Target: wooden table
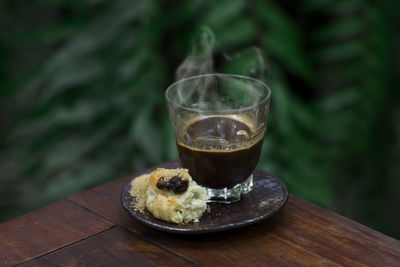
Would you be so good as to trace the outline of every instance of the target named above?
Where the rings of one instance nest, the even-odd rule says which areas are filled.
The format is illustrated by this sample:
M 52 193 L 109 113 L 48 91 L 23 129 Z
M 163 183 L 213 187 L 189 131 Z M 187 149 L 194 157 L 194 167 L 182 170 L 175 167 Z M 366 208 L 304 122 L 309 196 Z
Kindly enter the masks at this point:
M 0 224 L 0 265 L 45 266 L 137 266 L 149 265 L 174 266 L 188 265 L 225 266 L 303 265 L 390 266 L 400 266 L 400 242 L 330 211 L 324 209 L 291 195 L 285 207 L 273 217 L 253 225 L 230 231 L 199 235 L 181 235 L 159 232 L 143 225 L 128 215 L 121 205 L 120 197 L 122 189 L 130 180 L 132 176 L 128 176 L 78 194 L 38 210 Z M 170 166 L 175 162 L 167 162 L 162 167 Z

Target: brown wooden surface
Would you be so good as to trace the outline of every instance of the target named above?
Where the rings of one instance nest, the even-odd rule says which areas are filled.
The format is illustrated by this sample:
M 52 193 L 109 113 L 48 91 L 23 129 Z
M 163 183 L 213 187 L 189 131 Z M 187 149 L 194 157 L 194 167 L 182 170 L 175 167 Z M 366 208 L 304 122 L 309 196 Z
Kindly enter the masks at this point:
M 148 242 L 142 240 L 127 230 L 120 227 L 114 227 L 114 228 L 98 234 L 69 246 L 65 248 L 43 256 L 23 264 L 21 266 L 149 266 L 153 265 L 170 266 L 192 266 L 196 264 L 189 260 L 174 255 Z
M 41 255 L 56 249 L 81 240 L 99 232 L 107 229 L 115 224 L 108 221 L 69 202 L 64 200 L 41 209 L 21 216 L 0 224 L 0 263 L 5 265 L 19 263 Z
M 330 211 L 319 207 L 291 195 L 285 207 L 272 218 L 244 228 L 211 234 L 184 236 L 160 232 L 143 225 L 128 215 L 121 205 L 120 195 L 123 188 L 132 178 L 129 176 L 89 190 L 34 212 L 0 224 L 0 265 L 19 263 L 31 266 L 73 266 L 88 265 L 92 266 L 169 265 L 230 265 L 241 266 L 264 265 L 310 265 L 337 266 L 341 265 L 354 266 L 400 266 L 400 242 Z M 169 162 L 162 166 L 176 166 L 177 162 Z

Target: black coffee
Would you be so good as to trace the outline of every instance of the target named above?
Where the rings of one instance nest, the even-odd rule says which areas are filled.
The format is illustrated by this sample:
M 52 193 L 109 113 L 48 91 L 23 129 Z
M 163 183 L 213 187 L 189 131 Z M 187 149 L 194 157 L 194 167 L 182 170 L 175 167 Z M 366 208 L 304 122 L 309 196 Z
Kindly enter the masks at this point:
M 217 188 L 231 187 L 243 181 L 253 173 L 259 159 L 261 152 L 264 130 L 252 137 L 251 128 L 245 123 L 230 117 L 216 116 L 198 120 L 189 125 L 185 130 L 188 135 L 188 140 L 184 143 L 178 143 L 178 151 L 184 168 L 188 168 L 191 176 L 201 185 L 211 188 Z

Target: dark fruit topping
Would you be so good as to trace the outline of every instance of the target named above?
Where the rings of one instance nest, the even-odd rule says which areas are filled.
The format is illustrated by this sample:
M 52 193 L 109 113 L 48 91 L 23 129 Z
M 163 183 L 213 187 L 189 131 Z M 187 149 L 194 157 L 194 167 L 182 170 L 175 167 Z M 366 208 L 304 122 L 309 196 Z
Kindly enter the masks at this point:
M 187 190 L 188 186 L 188 181 L 183 179 L 182 178 L 178 176 L 175 176 L 168 180 L 167 182 L 165 178 L 166 177 L 161 177 L 158 181 L 156 185 L 157 188 L 160 189 L 165 189 L 172 190 L 175 194 L 179 194 L 183 193 Z

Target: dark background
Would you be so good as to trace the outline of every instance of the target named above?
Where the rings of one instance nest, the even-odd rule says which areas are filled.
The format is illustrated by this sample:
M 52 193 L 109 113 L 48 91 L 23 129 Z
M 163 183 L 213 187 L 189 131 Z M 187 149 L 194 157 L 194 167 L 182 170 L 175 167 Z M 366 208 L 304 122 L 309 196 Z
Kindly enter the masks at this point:
M 94 0 L 78 1 L 56 0 L 0 1 L 0 220 L 5 220 L 89 188 L 177 157 L 174 136 L 168 120 L 163 93 L 174 80 L 177 68 L 183 62 L 202 27 L 207 26 L 215 35 L 214 57 L 217 67 L 214 71 L 249 75 L 255 60 L 251 53 L 257 46 L 266 58 L 266 74 L 263 79 L 272 89 L 271 110 L 260 167 L 272 172 L 285 182 L 292 193 L 394 237 L 400 239 L 400 178 L 399 48 L 399 1 L 333 0 L 274 1 L 206 0 L 174 1 L 118 0 L 114 1 Z

